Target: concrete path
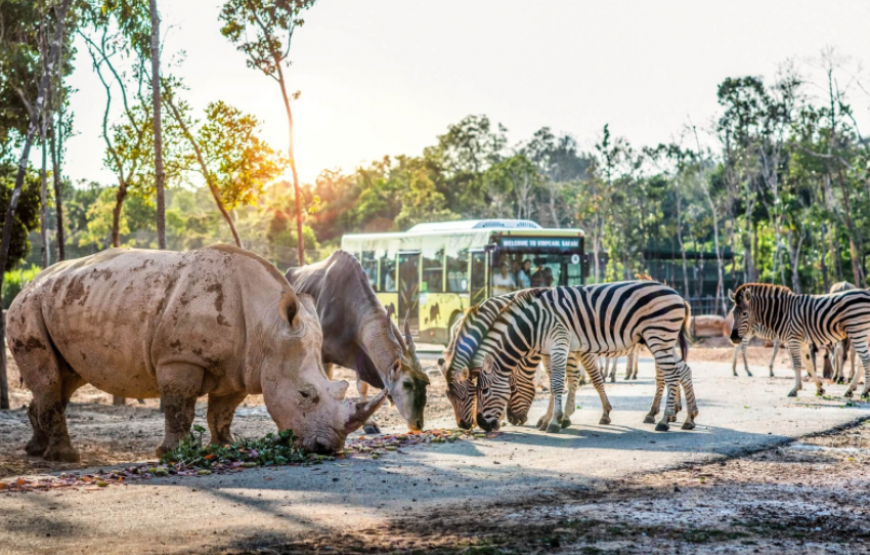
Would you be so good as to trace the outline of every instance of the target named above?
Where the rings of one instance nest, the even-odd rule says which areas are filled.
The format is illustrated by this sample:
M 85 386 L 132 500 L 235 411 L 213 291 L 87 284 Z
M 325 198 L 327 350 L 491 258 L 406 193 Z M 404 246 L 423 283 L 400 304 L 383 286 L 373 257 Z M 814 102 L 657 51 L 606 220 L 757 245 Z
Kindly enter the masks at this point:
M 405 450 L 405 454 L 392 453 L 376 461 L 344 461 L 305 468 L 255 469 L 231 476 L 159 479 L 87 492 L 70 490 L 32 494 L 0 494 L 0 553 L 40 552 L 45 553 L 174 552 L 200 551 L 210 547 L 240 545 L 254 537 L 299 537 L 300 533 L 354 530 L 383 523 L 392 517 L 416 512 L 423 518 L 431 507 L 461 504 L 473 514 L 475 505 L 579 486 L 594 480 L 621 478 L 633 473 L 651 471 L 773 445 L 870 416 L 869 405 L 845 406 L 844 399 L 816 399 L 807 383 L 797 399 L 785 398 L 793 378 L 732 378 L 729 364 L 693 363 L 700 414 L 696 431 L 679 431 L 679 422 L 669 433 L 657 433 L 641 422 L 653 395 L 652 360 L 641 360 L 640 380 L 606 385 L 614 409 L 612 425 L 599 427 L 600 405 L 595 391 L 587 387 L 580 391 L 573 427 L 558 435 L 547 435 L 526 427 L 506 427 L 500 439 L 467 441 Z M 456 427 L 450 419 L 428 424 L 432 427 Z M 531 423 L 544 411 L 542 402 L 533 408 Z M 830 394 L 841 395 L 846 386 L 829 386 Z

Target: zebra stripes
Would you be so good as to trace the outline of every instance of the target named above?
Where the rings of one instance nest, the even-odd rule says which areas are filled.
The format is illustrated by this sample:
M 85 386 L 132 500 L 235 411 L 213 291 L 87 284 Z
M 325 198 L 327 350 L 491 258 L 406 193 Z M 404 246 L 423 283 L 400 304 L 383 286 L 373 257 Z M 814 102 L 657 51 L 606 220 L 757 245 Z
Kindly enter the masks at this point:
M 559 432 L 564 414 L 562 403 L 568 354 L 572 352 L 582 352 L 581 362 L 587 370 L 597 367 L 597 357 L 625 355 L 644 343 L 653 354 L 668 392 L 666 410 L 656 429 L 667 430 L 669 418 L 675 414 L 675 401 L 680 383 L 684 388 L 689 409 L 684 429 L 692 429 L 697 411 L 689 367 L 684 363 L 689 312 L 687 305 L 675 291 L 661 284 L 648 281 L 636 281 L 580 287 L 562 287 L 517 293 L 485 333 L 470 366 L 479 369 L 477 393 L 477 422 L 483 429 L 495 429 L 508 399 L 506 386 L 515 368 L 530 355 L 549 355 L 551 360 L 551 390 L 554 397 L 554 410 L 547 428 L 549 432 Z M 456 364 L 456 356 L 447 373 L 448 381 L 469 382 L 467 361 Z M 655 400 L 648 419 L 659 411 Z
M 870 354 L 868 350 L 867 340 L 870 333 L 870 292 L 856 289 L 825 295 L 797 295 L 786 287 L 753 283 L 740 286 L 733 295 L 735 321 L 731 334 L 732 341 L 736 346 L 759 324 L 769 329 L 783 342 L 787 344 L 795 375 L 795 385 L 788 396 L 796 396 L 801 387 L 801 346 L 804 341 L 810 344 L 812 353 L 823 347 L 830 347 L 846 338 L 850 339 L 865 369 L 865 385 L 861 396 L 867 396 L 870 391 Z M 815 371 L 815 356 L 813 363 L 808 369 L 815 382 L 819 394 L 825 392 Z M 858 376 L 857 371 L 844 396 L 851 396 L 857 386 Z

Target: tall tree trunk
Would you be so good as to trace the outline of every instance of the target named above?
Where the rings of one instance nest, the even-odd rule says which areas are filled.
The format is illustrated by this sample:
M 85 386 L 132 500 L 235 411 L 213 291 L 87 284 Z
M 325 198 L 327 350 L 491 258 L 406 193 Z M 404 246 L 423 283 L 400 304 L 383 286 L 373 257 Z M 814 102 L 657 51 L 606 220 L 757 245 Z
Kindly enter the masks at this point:
M 687 260 L 685 247 L 682 234 L 681 196 L 678 190 L 677 192 L 677 236 L 681 254 L 684 291 L 683 294 L 687 297 L 691 296 L 690 294 L 687 267 Z
M 151 31 L 152 93 L 154 141 L 156 200 L 156 209 L 158 244 L 159 249 L 166 250 L 165 207 L 165 176 L 162 153 L 161 97 L 160 92 L 160 53 L 159 30 L 160 21 L 156 0 L 150 0 Z
M 56 134 L 54 124 L 49 128 L 49 143 L 51 152 L 55 203 L 56 223 L 56 234 L 57 256 L 58 261 L 65 261 L 65 236 L 63 214 L 62 183 L 61 179 L 60 146 L 55 139 L 57 134 L 59 142 L 60 130 Z
M 827 261 L 827 238 L 828 232 L 826 223 L 822 223 L 821 236 L 821 263 L 820 261 L 824 290 L 826 294 L 830 289 L 830 285 Z
M 229 227 L 233 236 L 235 244 L 242 249 L 242 244 L 236 229 L 233 219 L 227 210 L 221 198 L 220 193 L 206 164 L 198 144 L 189 129 L 185 121 L 170 97 L 167 97 L 167 103 L 172 113 L 174 118 L 181 128 L 184 135 L 193 149 L 204 177 L 218 208 Z
M 127 184 L 123 176 L 119 176 L 119 185 L 116 194 L 115 205 L 113 209 L 111 236 L 112 247 L 116 248 L 120 247 L 120 220 L 124 203 L 127 195 Z
M 40 131 L 41 149 L 40 190 L 40 235 L 42 243 L 41 252 L 41 262 L 43 270 L 50 265 L 49 249 L 50 251 L 47 215 L 48 192 L 47 185 L 47 129 L 46 114 L 47 110 L 42 110 Z
M 860 267 L 861 262 L 859 259 L 859 249 L 856 243 L 856 239 L 858 236 L 858 231 L 855 227 L 851 215 L 851 196 L 848 185 L 845 179 L 841 168 L 838 172 L 838 181 L 843 197 L 844 207 L 843 216 L 849 238 L 849 244 L 854 283 L 861 287 L 864 283 L 863 271 Z
M 2 237 L 0 241 L 0 278 L 5 274 L 12 237 L 12 228 L 14 224 L 14 217 L 20 197 L 32 145 L 41 113 L 44 108 L 50 74 L 58 58 L 59 46 L 62 41 L 64 20 L 71 0 L 62 0 L 61 4 L 55 9 L 56 17 L 56 28 L 51 43 L 48 62 L 39 82 L 36 100 L 25 137 L 21 156 L 19 162 L 15 182 L 5 216 Z M 5 355 L 0 360 L 0 410 L 9 408 L 8 387 Z M 0 316 L 0 344 L 5 353 L 5 316 Z M 2 297 L 2 279 L 0 279 L 0 297 Z
M 805 234 L 804 226 L 801 226 L 799 235 L 796 244 L 794 243 L 791 229 L 787 229 L 787 237 L 789 248 L 789 254 L 791 259 L 792 279 L 792 288 L 795 293 L 800 294 L 802 293 L 800 283 L 799 268 L 800 254 Z
M 298 261 L 300 266 L 304 266 L 305 262 L 302 209 L 303 198 L 299 184 L 294 149 L 294 125 L 291 107 L 287 93 L 280 60 L 276 60 L 275 62 L 283 100 L 288 121 L 289 136 L 288 155 L 292 173 L 294 189 L 296 216 Z

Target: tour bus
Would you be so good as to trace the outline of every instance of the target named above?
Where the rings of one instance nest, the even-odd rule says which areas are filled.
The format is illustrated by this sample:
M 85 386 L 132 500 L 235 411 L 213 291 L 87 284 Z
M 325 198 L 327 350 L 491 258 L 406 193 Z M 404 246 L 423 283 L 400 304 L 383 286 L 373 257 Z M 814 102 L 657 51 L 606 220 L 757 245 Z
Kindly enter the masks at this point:
M 342 248 L 357 257 L 379 299 L 396 321 L 402 323 L 407 315 L 412 335 L 422 342 L 447 343 L 450 329 L 466 309 L 492 296 L 536 286 L 583 285 L 588 274 L 585 263 L 583 231 L 578 229 L 546 229 L 529 220 L 475 220 L 418 224 L 405 232 L 353 234 L 342 237 Z

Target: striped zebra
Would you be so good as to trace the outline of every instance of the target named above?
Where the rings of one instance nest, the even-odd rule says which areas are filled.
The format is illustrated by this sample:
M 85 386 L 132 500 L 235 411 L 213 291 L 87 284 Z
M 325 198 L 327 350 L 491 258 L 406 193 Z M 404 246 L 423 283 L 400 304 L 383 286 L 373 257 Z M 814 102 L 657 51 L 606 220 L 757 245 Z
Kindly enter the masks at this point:
M 845 363 L 847 359 L 851 359 L 851 372 L 849 379 L 854 379 L 856 352 L 848 338 L 835 345 L 833 356 L 834 362 L 832 380 L 837 383 L 843 383 L 845 380 Z M 857 289 L 856 285 L 844 281 L 833 284 L 829 292 L 830 294 L 838 293 L 849 290 Z
M 756 324 L 760 324 L 775 332 L 781 341 L 787 344 L 795 374 L 795 385 L 788 395 L 793 398 L 801 388 L 801 344 L 807 342 L 813 355 L 819 348 L 831 346 L 847 338 L 851 341 L 860 357 L 865 370 L 865 385 L 862 395 L 866 397 L 870 391 L 870 354 L 868 350 L 867 340 L 870 333 L 870 292 L 858 289 L 825 295 L 799 295 L 782 286 L 752 283 L 740 286 L 731 296 L 735 306 L 735 321 L 731 334 L 731 341 L 738 345 Z M 808 368 L 815 382 L 818 394 L 825 393 L 815 370 L 815 355 L 812 363 Z M 858 376 L 857 371 L 844 396 L 850 397 L 857 386 Z
M 450 342 L 438 364 L 447 379 L 446 369 L 454 365 L 467 367 L 476 352 L 483 335 L 500 313 L 515 298 L 517 292 L 489 298 L 479 305 L 470 308 L 454 327 Z M 538 366 L 543 361 L 549 375 L 550 360 L 546 355 L 534 354 L 519 362 L 508 384 L 508 388 L 511 401 L 507 409 L 508 420 L 515 425 L 524 424 L 536 391 L 534 381 Z M 453 406 L 458 425 L 463 428 L 472 428 L 475 421 L 474 392 L 469 389 L 467 382 L 458 383 L 448 379 L 448 396 Z M 572 357 L 573 363 L 567 366 L 569 409 L 564 416 L 562 424 L 567 427 L 574 409 L 575 392 L 582 379 L 582 373 L 579 369 L 579 357 Z M 586 369 L 602 402 L 603 413 L 599 424 L 610 424 L 609 412 L 613 409 L 604 390 L 603 380 L 597 367 Z
M 510 304 L 506 306 L 483 336 L 473 360 L 453 361 L 445 373 L 448 383 L 469 384 L 470 368 L 481 368 L 477 378 L 477 423 L 485 430 L 496 429 L 508 398 L 510 375 L 523 359 L 534 354 L 548 354 L 551 359 L 551 391 L 554 398 L 554 411 L 546 431 L 553 433 L 560 431 L 563 414 L 562 399 L 568 354 L 579 350 L 583 367 L 597 366 L 597 357 L 626 355 L 639 344 L 647 345 L 654 357 L 668 391 L 666 409 L 656 430 L 667 431 L 669 418 L 674 415 L 679 384 L 684 388 L 689 409 L 684 429 L 694 429 L 694 418 L 698 413 L 691 381 L 691 371 L 685 363 L 689 309 L 687 303 L 671 288 L 651 281 L 635 281 L 580 287 L 562 287 L 518 293 Z M 660 396 L 653 404 L 648 419 L 659 411 Z M 448 397 L 454 393 L 448 387 Z

